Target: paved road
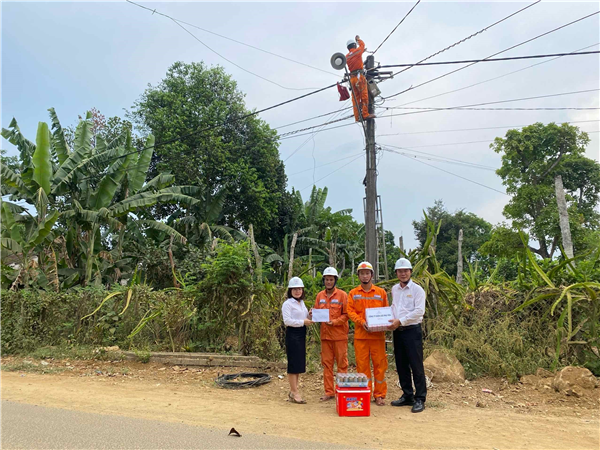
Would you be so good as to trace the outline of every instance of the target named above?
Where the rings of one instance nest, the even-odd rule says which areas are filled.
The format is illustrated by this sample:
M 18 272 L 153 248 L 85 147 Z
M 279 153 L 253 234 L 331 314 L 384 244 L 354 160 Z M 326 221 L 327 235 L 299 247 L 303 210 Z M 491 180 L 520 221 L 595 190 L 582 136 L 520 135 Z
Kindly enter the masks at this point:
M 271 436 L 245 433 L 243 429 L 237 429 L 243 436 L 239 438 L 228 436 L 227 431 L 153 420 L 139 419 L 118 416 L 87 413 L 18 403 L 7 401 L 1 401 L 1 449 L 200 449 L 342 449 L 346 447 L 323 443 Z M 283 423 L 294 418 L 284 418 Z

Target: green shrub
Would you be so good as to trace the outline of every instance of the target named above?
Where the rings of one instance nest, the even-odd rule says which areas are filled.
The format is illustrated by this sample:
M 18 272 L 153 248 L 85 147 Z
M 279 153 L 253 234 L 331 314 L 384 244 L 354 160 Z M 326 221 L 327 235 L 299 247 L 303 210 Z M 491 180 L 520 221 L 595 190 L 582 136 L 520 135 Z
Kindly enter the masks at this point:
M 522 375 L 534 373 L 538 367 L 550 369 L 554 358 L 547 351 L 555 346 L 555 334 L 550 321 L 534 315 L 500 314 L 490 308 L 465 310 L 458 318 L 451 317 L 427 319 L 426 356 L 434 349 L 439 347 L 451 350 L 463 365 L 468 378 L 476 378 L 482 376 L 504 377 L 513 382 L 518 380 Z

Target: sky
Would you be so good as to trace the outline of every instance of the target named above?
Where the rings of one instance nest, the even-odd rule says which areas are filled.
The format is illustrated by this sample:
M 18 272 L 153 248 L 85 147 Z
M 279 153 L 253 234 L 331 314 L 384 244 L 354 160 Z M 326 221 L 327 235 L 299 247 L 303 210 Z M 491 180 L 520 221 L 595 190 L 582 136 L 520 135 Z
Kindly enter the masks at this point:
M 149 2 L 140 0 L 140 4 L 198 27 L 317 68 L 313 69 L 242 45 L 184 24 L 205 46 L 170 19 L 126 2 L 2 2 L 1 7 L 1 124 L 6 128 L 14 116 L 25 136 L 34 141 L 38 122 L 49 121 L 47 109 L 54 106 L 63 126 L 76 123 L 78 117 L 94 106 L 106 116 L 123 116 L 149 84 L 156 85 L 175 61 L 221 65 L 237 82 L 249 109 L 261 109 L 337 82 L 341 73 L 330 68 L 330 55 L 345 51 L 346 41 L 358 34 L 373 52 L 416 2 L 377 3 L 205 2 Z M 475 213 L 493 224 L 503 221 L 502 209 L 509 199 L 495 170 L 500 167 L 500 156 L 488 147 L 495 137 L 503 137 L 508 129 L 540 122 L 570 122 L 591 134 L 586 156 L 599 161 L 598 110 L 473 110 L 457 110 L 417 113 L 413 110 L 377 110 L 378 116 L 398 115 L 376 119 L 376 143 L 384 148 L 403 147 L 403 155 L 384 150 L 378 155 L 378 192 L 381 197 L 384 227 L 403 237 L 407 249 L 417 246 L 411 221 L 423 218 L 423 210 L 442 199 L 449 211 L 464 210 Z M 385 101 L 381 107 L 447 107 L 595 89 L 599 88 L 600 57 L 596 54 L 562 58 L 480 63 Z M 365 160 L 362 128 L 350 120 L 330 125 L 351 125 L 281 140 L 279 152 L 285 163 L 289 190 L 294 186 L 307 199 L 313 184 L 329 189 L 326 205 L 335 210 L 351 208 L 356 219 L 363 223 Z M 374 59 L 383 65 L 414 63 L 456 42 L 531 4 L 518 2 L 421 2 L 379 49 Z M 481 59 L 597 11 L 599 2 L 541 2 L 429 60 L 434 61 Z M 596 15 L 503 53 L 497 57 L 566 53 L 581 49 L 600 50 L 600 15 Z M 330 89 L 259 115 L 273 128 L 341 109 L 337 89 Z M 415 67 L 378 85 L 384 98 L 463 66 Z M 499 104 L 488 107 L 519 107 L 523 108 L 574 107 L 599 108 L 598 90 L 585 93 Z M 321 124 L 334 117 L 330 115 L 280 129 L 281 133 Z M 231 64 L 215 52 L 247 70 L 273 81 L 268 82 Z M 2 138 L 2 148 L 15 155 L 15 148 Z M 458 160 L 444 163 L 435 157 Z M 477 83 L 481 84 L 444 94 Z

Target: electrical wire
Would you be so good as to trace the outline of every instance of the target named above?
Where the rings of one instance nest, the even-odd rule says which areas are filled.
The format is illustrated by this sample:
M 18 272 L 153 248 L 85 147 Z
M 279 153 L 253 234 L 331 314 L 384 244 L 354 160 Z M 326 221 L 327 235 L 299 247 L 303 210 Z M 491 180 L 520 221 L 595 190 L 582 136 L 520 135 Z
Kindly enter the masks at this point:
M 478 35 L 486 31 L 496 25 L 501 23 L 506 20 L 516 15 L 537 4 L 542 0 L 537 0 L 537 1 L 521 9 L 486 27 L 472 34 L 437 52 L 419 61 L 421 63 L 438 55 Z M 411 69 L 413 67 L 408 67 L 404 69 L 393 74 L 395 76 L 406 71 Z
M 316 89 L 311 87 L 309 88 L 293 88 L 282 85 L 274 81 L 268 79 L 239 65 L 216 51 L 210 47 L 202 41 L 195 35 L 184 26 L 176 20 L 171 18 L 172 21 L 190 35 L 196 40 L 208 49 L 217 55 L 231 64 L 248 73 L 272 84 L 284 89 L 297 91 L 304 90 L 311 90 Z
M 353 118 L 354 118 L 354 115 L 350 115 L 338 119 L 329 121 L 321 124 L 296 130 L 289 132 L 281 134 L 280 137 L 284 137 L 298 133 L 316 128 L 323 127 L 323 126 L 335 123 Z
M 425 162 L 421 160 L 412 158 L 403 154 L 402 153 L 392 149 L 388 149 L 389 152 L 395 153 L 412 160 L 426 165 L 451 175 L 480 186 L 494 191 L 500 193 L 504 195 L 509 196 L 506 192 L 501 191 L 494 188 L 478 182 L 462 176 L 446 170 L 431 164 Z
M 549 31 L 541 34 L 493 54 L 483 59 L 488 59 L 505 52 L 525 44 L 571 25 L 579 22 L 585 19 L 600 13 L 600 11 L 598 11 L 580 18 Z M 479 63 L 475 62 L 446 73 L 434 78 L 399 92 L 383 98 L 389 99 L 415 89 L 452 74 L 470 67 Z M 409 67 L 393 75 L 393 76 L 411 68 Z
M 489 79 L 460 88 L 420 99 L 405 103 L 397 106 L 404 106 L 426 100 L 442 96 L 448 94 L 460 91 L 482 84 L 516 73 L 526 70 L 530 68 L 556 60 L 561 58 L 561 56 L 549 60 L 534 64 L 530 66 Z M 316 116 L 284 125 L 274 128 L 275 129 L 279 129 L 312 120 L 318 118 L 328 116 L 338 111 L 333 111 L 328 113 Z M 600 45 L 600 43 L 596 43 L 573 51 L 572 53 L 578 52 L 596 46 Z M 345 109 L 352 109 L 352 106 Z
M 271 375 L 264 373 L 257 373 L 241 372 L 243 373 L 231 374 L 219 374 L 215 381 L 217 385 L 223 388 L 233 389 L 237 389 L 254 387 L 266 384 L 271 381 Z M 249 381 L 232 381 L 239 378 L 253 378 Z
M 489 143 L 490 141 L 489 139 L 487 140 L 472 141 L 462 142 L 451 143 L 437 144 L 423 145 L 413 146 L 410 148 L 417 148 L 436 147 L 445 146 L 460 145 L 464 145 L 480 143 Z M 388 145 L 390 144 L 385 144 Z
M 407 67 L 440 65 L 463 64 L 468 63 L 491 62 L 507 61 L 516 60 L 534 59 L 555 57 L 588 55 L 600 53 L 600 51 L 589 51 L 587 52 L 581 52 L 561 53 L 538 55 L 532 55 L 515 57 L 495 58 L 489 58 L 473 60 L 463 60 L 449 61 L 425 63 L 404 64 L 379 66 L 379 68 Z
M 301 192 L 308 188 L 312 187 L 312 186 L 316 185 L 316 182 L 319 182 L 347 166 L 351 164 L 355 161 L 364 156 L 363 152 L 362 154 L 360 155 L 349 162 L 348 163 L 333 171 L 323 177 L 319 179 L 314 183 L 303 188 L 299 190 Z
M 320 129 L 308 134 L 312 135 L 308 138 L 298 147 L 289 155 L 282 161 L 285 162 L 304 147 L 309 140 L 313 139 L 313 143 L 314 141 L 314 136 L 320 132 L 323 128 L 325 126 L 321 124 Z M 336 112 L 332 118 L 333 122 L 334 120 L 339 114 L 339 113 L 346 109 L 343 104 L 342 107 Z M 319 128 L 319 126 L 316 127 Z
M 411 13 L 416 7 L 420 2 L 422 0 L 418 0 L 417 2 L 408 12 L 402 19 L 387 36 L 379 45 L 373 52 L 373 56 L 378 50 L 388 39 L 396 30 Z
M 487 170 L 495 171 L 497 169 L 494 167 L 485 165 L 448 157 L 443 156 L 420 151 L 413 149 L 424 146 L 409 147 L 397 146 L 385 143 L 383 143 L 382 146 L 408 151 L 414 153 L 418 155 L 423 155 L 439 159 L 440 160 L 446 160 L 442 162 L 447 162 L 456 163 L 462 165 L 473 166 L 471 167 Z M 487 140 L 485 142 L 489 143 L 491 141 Z M 440 144 L 443 145 L 449 145 L 447 144 Z
M 221 58 L 243 71 L 261 79 L 279 87 L 288 90 L 311 90 L 316 88 L 293 88 L 282 85 L 247 69 L 234 62 L 218 52 L 209 46 L 201 40 L 194 34 L 183 25 L 182 26 L 182 22 L 172 17 L 162 13 L 158 13 L 158 14 L 171 20 L 178 26 L 191 36 L 197 41 L 209 50 L 214 53 Z M 150 10 L 150 8 L 143 7 L 143 6 L 130 1 L 131 0 L 125 0 L 130 3 L 145 9 Z M 157 12 L 153 9 L 153 13 Z
M 557 59 L 559 59 L 562 57 L 558 57 L 549 60 L 540 62 L 517 70 L 510 72 L 485 80 L 465 86 L 461 88 L 456 89 L 442 93 L 427 97 L 416 100 L 398 105 L 400 106 L 404 106 L 426 100 L 446 95 L 452 93 L 458 92 L 473 87 L 511 75 L 544 64 L 548 63 Z M 600 45 L 600 42 L 592 45 L 572 51 L 572 53 L 578 52 L 593 47 Z
M 159 12 L 155 9 L 149 8 L 129 0 L 125 0 L 129 3 L 157 14 L 171 19 L 181 23 L 208 33 L 236 43 L 259 51 L 285 60 L 294 63 L 328 74 L 341 78 L 344 77 L 334 72 L 324 70 L 319 68 L 275 53 L 270 51 L 265 50 L 247 43 L 222 35 L 185 21 L 171 17 Z
M 452 108 L 436 108 L 397 114 L 378 116 L 378 118 L 393 117 L 430 112 L 450 110 L 455 111 L 547 111 L 570 110 L 599 110 L 599 107 L 507 107 L 489 108 L 467 107 L 456 107 Z
M 322 167 L 338 163 L 339 162 L 345 160 L 364 154 L 363 150 L 361 152 L 350 155 L 342 158 L 338 158 L 337 160 L 322 164 L 319 165 L 319 168 Z M 310 168 L 301 171 L 292 173 L 293 174 L 288 174 L 288 177 L 308 172 L 314 169 Z
M 170 144 L 195 135 L 201 133 L 217 128 L 234 123 L 259 114 L 285 105 L 307 97 L 331 88 L 336 86 L 338 84 L 336 83 L 311 92 L 276 104 L 244 115 L 239 117 L 230 119 L 220 123 L 216 124 L 182 135 L 163 141 L 157 143 L 153 146 L 145 147 L 140 150 L 135 150 L 113 158 L 109 158 L 104 162 L 108 162 L 123 158 L 134 153 L 140 153 L 145 150 Z
M 557 108 L 474 108 L 470 109 L 468 108 L 458 109 L 458 111 L 475 110 L 521 110 L 575 110 L 598 110 L 599 108 L 582 108 L 561 107 Z M 432 112 L 437 110 L 431 110 L 429 111 L 415 111 L 404 113 L 379 116 L 376 118 L 379 119 L 390 117 L 395 117 L 405 115 L 416 114 L 424 112 Z M 320 131 L 326 131 L 349 126 L 354 125 L 354 123 L 350 123 L 327 128 Z M 303 133 L 301 134 L 296 134 L 279 139 L 284 140 L 304 136 L 312 133 Z M 453 131 L 467 131 L 470 129 L 464 129 L 460 130 L 441 130 L 438 132 Z M 490 128 L 476 128 L 472 130 L 482 129 L 505 128 L 507 127 L 494 127 Z M 580 123 L 578 122 L 562 122 L 565 123 Z M 428 133 L 426 132 L 419 132 L 414 134 Z M 413 133 L 405 133 L 409 135 Z M 580 122 L 586 122 L 585 120 Z
M 394 152 L 411 158 L 415 158 L 444 163 L 475 169 L 490 171 L 494 172 L 497 169 L 493 168 L 479 167 L 480 166 L 470 164 L 466 162 L 462 163 L 457 161 L 447 160 L 439 157 L 423 155 L 419 154 L 412 154 L 401 152 Z M 384 145 L 381 149 L 383 152 L 392 151 Z
M 327 113 L 301 120 L 284 125 L 272 128 L 272 129 L 276 130 L 290 126 L 319 118 L 331 115 L 339 112 L 343 109 L 337 109 L 339 110 L 329 112 Z M 353 108 L 352 106 L 348 107 L 346 107 L 342 110 L 349 110 Z M 347 104 L 348 100 L 346 100 Z
M 394 110 L 398 109 L 405 110 L 415 110 L 408 113 L 397 114 L 394 116 L 400 116 L 402 115 L 445 110 L 466 110 L 470 109 L 481 110 L 491 110 L 489 109 L 478 109 L 472 108 L 479 106 L 537 99 L 593 92 L 599 91 L 600 89 L 590 89 L 588 90 L 576 91 L 561 93 L 505 100 L 500 101 L 486 102 L 456 106 L 446 107 L 379 107 L 386 110 Z M 284 133 L 279 135 L 281 139 L 305 131 L 321 127 L 349 119 L 354 117 L 353 114 L 345 117 L 320 124 Z M 582 108 L 561 107 L 557 108 L 510 108 L 492 109 L 495 110 L 554 110 L 575 109 L 579 110 L 596 109 L 599 108 Z M 379 118 L 390 116 L 380 116 Z
M 527 124 L 525 125 L 516 125 L 504 126 L 488 127 L 460 129 L 440 130 L 436 130 L 422 131 L 402 133 L 384 134 L 379 135 L 379 137 L 390 136 L 402 135 L 423 134 L 439 133 L 450 132 L 475 131 L 480 130 L 503 129 L 508 128 L 520 128 L 531 125 Z M 569 124 L 578 123 L 600 122 L 600 118 L 595 120 L 587 120 L 579 121 L 561 122 Z
M 382 109 L 390 110 L 390 109 L 413 110 L 431 110 L 450 109 L 454 109 L 466 107 L 474 107 L 486 105 L 505 103 L 511 102 L 524 101 L 535 99 L 547 98 L 568 95 L 572 95 L 584 93 L 595 92 L 599 91 L 600 89 L 590 89 L 588 90 L 574 91 L 570 92 L 545 95 L 521 98 L 490 102 L 486 102 L 474 104 L 465 105 L 457 107 L 440 108 L 436 107 L 405 107 L 401 106 L 393 107 L 379 107 Z

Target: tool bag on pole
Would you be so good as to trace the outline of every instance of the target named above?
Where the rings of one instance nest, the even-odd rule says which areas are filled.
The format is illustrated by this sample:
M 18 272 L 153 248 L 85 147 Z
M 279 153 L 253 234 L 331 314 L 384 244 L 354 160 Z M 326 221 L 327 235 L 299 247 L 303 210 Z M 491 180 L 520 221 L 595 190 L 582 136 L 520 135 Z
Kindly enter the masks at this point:
M 337 84 L 337 88 L 340 95 L 339 101 L 344 101 L 349 99 L 350 97 L 350 95 L 347 88 L 338 82 Z

